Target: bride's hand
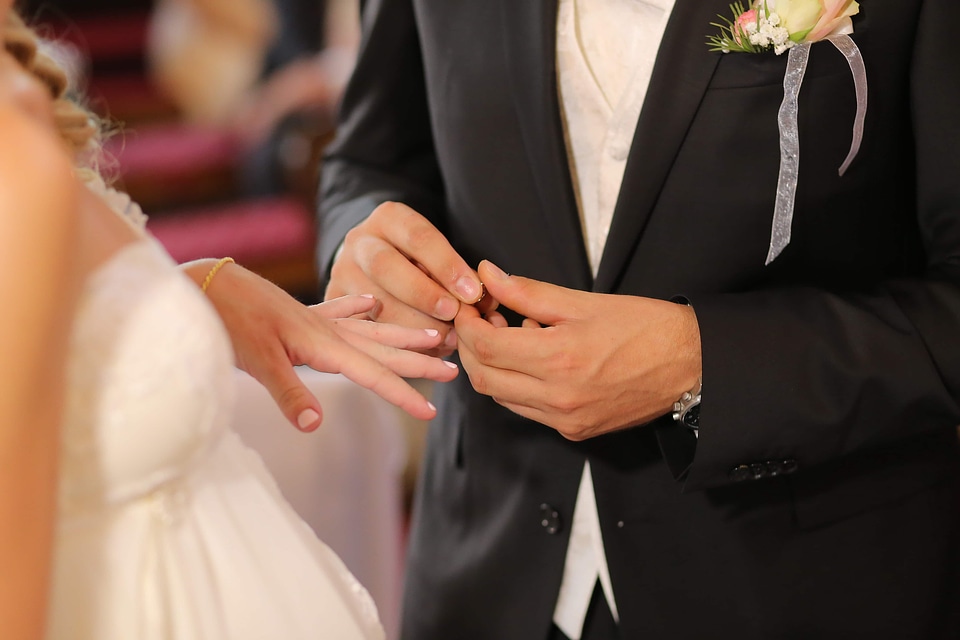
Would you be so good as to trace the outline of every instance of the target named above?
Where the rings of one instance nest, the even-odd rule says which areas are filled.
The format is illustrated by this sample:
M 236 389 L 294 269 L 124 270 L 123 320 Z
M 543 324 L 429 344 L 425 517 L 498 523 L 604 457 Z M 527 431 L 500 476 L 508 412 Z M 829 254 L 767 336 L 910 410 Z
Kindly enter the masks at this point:
M 312 431 L 320 425 L 322 408 L 294 371 L 293 366 L 306 365 L 318 371 L 338 373 L 367 388 L 421 420 L 435 417 L 436 409 L 402 378 L 423 378 L 443 382 L 455 378 L 459 370 L 451 363 L 413 351 L 432 349 L 440 343 L 441 337 L 438 332 L 370 322 L 357 318 L 375 308 L 378 303 L 375 299 L 362 296 L 350 296 L 333 300 L 311 307 L 304 306 L 274 284 L 235 264 L 226 264 L 212 280 L 206 292 L 225 325 L 232 341 L 238 366 L 264 385 L 289 421 L 303 431 Z M 182 266 L 196 282 L 202 281 L 216 260 L 199 260 Z

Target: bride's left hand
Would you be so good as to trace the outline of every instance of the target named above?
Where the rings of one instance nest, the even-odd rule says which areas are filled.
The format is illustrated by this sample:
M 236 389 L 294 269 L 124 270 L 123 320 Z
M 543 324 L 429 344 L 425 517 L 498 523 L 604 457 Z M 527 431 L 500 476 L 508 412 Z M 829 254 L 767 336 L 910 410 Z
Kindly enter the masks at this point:
M 373 297 L 347 296 L 309 307 L 302 304 L 274 284 L 236 264 L 226 264 L 213 279 L 205 292 L 227 328 L 236 355 L 237 365 L 264 385 L 289 421 L 303 431 L 312 431 L 320 425 L 323 408 L 297 375 L 293 366 L 306 365 L 318 371 L 342 374 L 356 383 L 371 390 L 418 419 L 432 419 L 437 411 L 421 394 L 406 382 L 403 378 L 422 378 L 443 382 L 451 380 L 459 373 L 455 364 L 411 350 L 427 350 L 438 346 L 441 338 L 438 332 L 360 320 L 359 316 L 373 310 L 379 304 Z M 199 260 L 182 266 L 196 282 L 202 281 L 216 260 Z

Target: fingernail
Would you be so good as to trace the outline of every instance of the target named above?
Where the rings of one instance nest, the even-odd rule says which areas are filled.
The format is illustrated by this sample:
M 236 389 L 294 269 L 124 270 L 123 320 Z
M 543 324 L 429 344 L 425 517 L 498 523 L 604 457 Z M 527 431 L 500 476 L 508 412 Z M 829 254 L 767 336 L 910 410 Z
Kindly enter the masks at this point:
M 455 287 L 457 292 L 461 294 L 462 298 L 466 301 L 471 302 L 477 299 L 480 294 L 480 290 L 479 286 L 475 280 L 465 275 L 458 280 Z
M 365 294 L 360 294 L 360 297 L 371 299 L 375 299 L 375 296 L 372 294 L 367 293 Z
M 493 276 L 498 279 L 504 279 L 508 277 L 508 275 L 493 263 L 487 260 L 488 269 Z
M 321 417 L 314 409 L 305 409 L 298 415 L 297 422 L 300 429 L 304 429 L 313 424 Z
M 452 369 L 458 369 L 458 364 L 457 366 L 454 362 L 448 361 L 444 361 L 445 365 Z
M 435 317 L 442 320 L 450 320 L 455 317 L 459 310 L 459 302 L 453 298 L 445 297 L 441 297 L 437 303 L 435 309 Z
M 439 331 L 435 329 L 424 329 L 425 333 L 430 337 L 435 337 L 439 335 Z
M 427 401 L 427 405 L 431 411 L 436 411 L 436 407 L 431 402 Z

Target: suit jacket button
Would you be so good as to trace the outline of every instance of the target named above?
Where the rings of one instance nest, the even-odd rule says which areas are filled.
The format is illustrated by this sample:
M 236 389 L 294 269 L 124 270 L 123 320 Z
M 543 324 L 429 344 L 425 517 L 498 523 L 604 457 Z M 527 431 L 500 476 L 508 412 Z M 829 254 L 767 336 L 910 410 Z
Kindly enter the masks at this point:
M 551 535 L 557 534 L 561 530 L 562 522 L 559 512 L 549 504 L 544 503 L 540 505 L 540 523 L 547 533 Z

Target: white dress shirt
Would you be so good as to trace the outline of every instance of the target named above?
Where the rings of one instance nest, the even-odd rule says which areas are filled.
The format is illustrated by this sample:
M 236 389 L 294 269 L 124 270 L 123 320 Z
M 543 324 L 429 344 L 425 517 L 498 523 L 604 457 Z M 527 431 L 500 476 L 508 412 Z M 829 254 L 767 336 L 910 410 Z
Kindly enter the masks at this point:
M 559 94 L 568 159 L 588 255 L 594 276 L 598 270 L 623 176 L 625 165 L 660 43 L 674 0 L 559 0 L 557 31 L 557 67 Z M 562 582 L 554 614 L 554 623 L 572 640 L 580 640 L 589 602 L 598 579 L 614 619 L 620 619 L 605 556 L 590 467 L 588 460 L 584 466 L 573 517 Z

